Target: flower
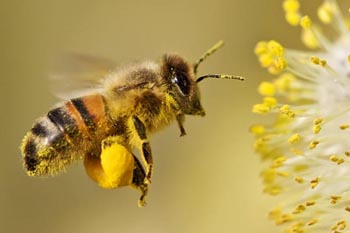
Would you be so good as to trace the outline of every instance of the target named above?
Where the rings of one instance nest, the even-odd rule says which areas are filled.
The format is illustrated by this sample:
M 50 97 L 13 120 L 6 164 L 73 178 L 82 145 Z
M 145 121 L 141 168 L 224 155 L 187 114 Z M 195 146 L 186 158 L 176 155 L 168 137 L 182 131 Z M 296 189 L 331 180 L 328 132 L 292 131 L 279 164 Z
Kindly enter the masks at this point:
M 350 49 L 350 35 L 347 23 L 343 17 L 335 0 L 325 0 L 317 11 L 319 20 L 332 31 L 332 38 L 327 37 L 321 30 L 307 15 L 301 15 L 299 0 L 284 0 L 283 5 L 286 19 L 289 24 L 295 26 L 300 25 L 302 30 L 302 41 L 311 50 L 307 51 L 301 51 L 284 48 L 281 44 L 273 40 L 260 42 L 256 45 L 255 52 L 259 59 L 260 64 L 273 74 L 279 76 L 271 82 L 262 82 L 257 90 L 263 97 L 263 102 L 253 106 L 253 113 L 272 116 L 273 123 L 259 124 L 253 125 L 250 130 L 257 137 L 253 148 L 260 154 L 265 166 L 262 172 L 264 192 L 279 197 L 280 203 L 269 213 L 269 217 L 278 225 L 283 227 L 286 232 L 350 232 L 350 226 Z

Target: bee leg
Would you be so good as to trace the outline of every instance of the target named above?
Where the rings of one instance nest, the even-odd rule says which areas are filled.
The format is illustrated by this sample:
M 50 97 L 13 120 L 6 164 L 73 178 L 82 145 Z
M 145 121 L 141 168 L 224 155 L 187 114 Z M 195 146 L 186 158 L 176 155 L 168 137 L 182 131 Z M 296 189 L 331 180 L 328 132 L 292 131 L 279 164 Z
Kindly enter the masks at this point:
M 148 191 L 148 185 L 144 183 L 144 180 L 146 175 L 144 170 L 140 162 L 136 156 L 134 155 L 133 155 L 135 162 L 134 166 L 133 177 L 131 186 L 140 190 L 141 191 L 141 195 L 138 202 L 138 206 L 140 207 L 144 207 L 146 204 L 145 198 L 146 198 Z
M 146 128 L 144 124 L 138 117 L 134 115 L 132 118 L 133 123 L 136 130 L 139 138 L 141 142 L 141 153 L 145 161 L 146 165 L 146 176 L 144 182 L 145 184 L 149 184 L 151 179 L 153 167 L 153 161 L 151 149 L 148 138 L 146 132 Z
M 186 134 L 186 132 L 183 125 L 185 118 L 185 116 L 181 113 L 180 113 L 176 115 L 176 120 L 177 120 L 180 131 L 180 137 L 185 136 Z

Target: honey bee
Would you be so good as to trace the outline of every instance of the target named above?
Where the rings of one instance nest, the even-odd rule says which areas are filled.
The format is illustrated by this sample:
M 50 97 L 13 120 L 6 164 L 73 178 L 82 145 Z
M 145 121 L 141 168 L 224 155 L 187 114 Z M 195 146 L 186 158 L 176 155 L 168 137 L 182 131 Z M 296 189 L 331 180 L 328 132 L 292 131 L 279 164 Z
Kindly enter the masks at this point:
M 210 74 L 196 78 L 198 67 L 205 59 L 224 44 L 221 40 L 192 64 L 177 54 L 165 54 L 159 62 L 148 61 L 136 63 L 111 71 L 102 77 L 101 85 L 95 88 L 89 93 L 67 100 L 51 110 L 44 116 L 37 119 L 30 131 L 25 135 L 20 148 L 22 155 L 25 170 L 29 176 L 52 176 L 65 169 L 68 164 L 82 159 L 88 176 L 102 187 L 108 189 L 126 186 L 130 186 L 140 190 L 141 194 L 138 204 L 143 207 L 146 203 L 145 198 L 147 194 L 153 171 L 153 161 L 149 135 L 176 121 L 180 130 L 180 136 L 184 136 L 186 132 L 183 125 L 186 115 L 193 115 L 204 116 L 205 112 L 201 104 L 198 83 L 207 78 L 232 79 L 244 80 L 241 76 Z M 133 153 L 136 148 L 139 152 L 143 165 Z

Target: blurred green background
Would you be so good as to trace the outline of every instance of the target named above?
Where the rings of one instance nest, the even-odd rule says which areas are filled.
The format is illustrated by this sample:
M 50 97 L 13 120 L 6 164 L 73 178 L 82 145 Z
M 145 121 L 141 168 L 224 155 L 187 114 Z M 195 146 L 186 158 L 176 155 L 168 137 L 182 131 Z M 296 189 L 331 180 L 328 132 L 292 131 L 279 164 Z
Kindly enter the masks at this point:
M 106 1 L 69 0 L 57 1 L 36 0 L 28 1 L 4 1 L 0 2 L 1 98 L 1 142 L 2 155 L 0 165 L 0 232 L 52 233 L 95 232 L 167 232 L 171 233 L 184 232 L 277 232 L 276 228 L 267 219 L 267 211 L 273 204 L 273 200 L 262 194 L 259 159 L 252 149 L 253 138 L 248 132 L 249 125 L 261 119 L 251 113 L 251 106 L 261 100 L 255 90 L 260 81 L 271 78 L 259 65 L 253 51 L 256 42 L 263 39 L 276 39 L 288 47 L 303 48 L 299 39 L 299 28 L 292 28 L 285 23 L 280 0 L 256 1 L 235 0 L 175 1 Z M 185 124 L 188 135 L 180 139 L 176 124 L 154 135 L 151 140 L 155 163 L 154 177 L 148 199 L 148 206 L 141 209 L 137 207 L 138 192 L 129 188 L 114 190 L 102 190 L 87 177 L 81 163 L 70 166 L 66 173 L 53 178 L 30 178 L 23 171 L 18 147 L 24 134 L 28 131 L 36 118 L 46 113 L 57 100 L 50 94 L 48 77 L 51 61 L 65 52 L 78 52 L 109 58 L 120 64 L 147 58 L 158 59 L 164 52 L 178 52 L 193 61 L 221 38 L 226 42 L 225 47 L 205 61 L 199 70 L 199 74 L 216 73 L 230 73 L 245 76 L 247 81 L 208 80 L 201 83 L 202 101 L 207 113 L 206 118 L 188 117 Z M 322 1 L 302 1 L 303 11 L 314 15 L 315 7 Z

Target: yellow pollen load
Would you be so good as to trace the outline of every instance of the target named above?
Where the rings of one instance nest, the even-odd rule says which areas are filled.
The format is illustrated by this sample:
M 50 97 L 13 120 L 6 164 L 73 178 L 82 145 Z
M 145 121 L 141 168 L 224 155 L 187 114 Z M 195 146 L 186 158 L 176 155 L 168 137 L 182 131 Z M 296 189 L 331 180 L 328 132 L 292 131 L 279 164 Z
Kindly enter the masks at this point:
M 125 186 L 129 185 L 132 181 L 134 165 L 134 159 L 131 153 L 123 146 L 116 143 L 109 146 L 103 147 L 101 155 L 101 164 L 106 176 L 106 181 L 105 179 L 104 184 L 99 184 L 107 188 L 113 188 Z
M 275 94 L 275 89 L 274 85 L 270 82 L 261 82 L 258 88 L 258 92 L 263 96 L 274 96 Z
M 293 135 L 288 139 L 289 144 L 290 143 L 291 144 L 295 144 L 300 141 L 301 138 L 299 134 L 297 133 Z
M 309 145 L 309 149 L 313 149 L 317 147 L 316 146 L 320 143 L 318 142 L 320 141 L 315 140 L 311 141 Z
M 319 20 L 325 24 L 329 24 L 333 21 L 334 15 L 334 14 L 332 6 L 329 2 L 324 2 L 318 9 L 317 13 Z

